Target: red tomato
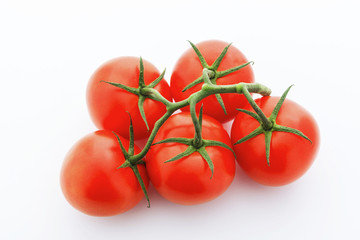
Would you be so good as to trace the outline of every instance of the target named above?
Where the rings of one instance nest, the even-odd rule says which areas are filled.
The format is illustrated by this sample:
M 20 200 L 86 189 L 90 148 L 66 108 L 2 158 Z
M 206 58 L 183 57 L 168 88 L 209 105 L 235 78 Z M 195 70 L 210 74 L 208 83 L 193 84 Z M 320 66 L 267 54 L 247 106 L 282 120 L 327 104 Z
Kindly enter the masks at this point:
M 191 94 L 200 90 L 203 83 L 201 83 L 183 92 L 182 91 L 186 86 L 201 76 L 203 68 L 194 50 L 190 48 L 180 57 L 175 66 L 171 77 L 170 88 L 175 101 L 180 101 L 188 98 Z M 204 114 L 211 116 L 221 122 L 225 122 L 234 118 L 237 113 L 236 108 L 241 108 L 246 101 L 244 95 L 236 94 L 221 94 L 227 113 L 226 116 L 215 95 L 208 96 L 196 106 L 198 112 L 202 103 Z M 215 40 L 208 40 L 200 43 L 196 45 L 202 54 L 210 67 L 229 43 Z M 228 85 L 243 82 L 249 83 L 254 81 L 254 77 L 252 69 L 250 65 L 249 65 L 241 69 L 226 76 L 220 78 L 216 80 L 217 85 Z M 248 61 L 244 55 L 236 47 L 230 46 L 218 69 L 218 71 L 226 70 L 247 63 Z M 189 111 L 189 107 L 184 107 L 182 111 Z
M 229 186 L 234 178 L 235 170 L 235 157 L 231 151 L 222 147 L 214 146 L 207 146 L 206 150 L 213 162 L 214 168 L 214 172 L 211 179 L 211 171 L 206 162 L 200 154 L 196 152 L 188 156 L 172 162 L 163 163 L 184 151 L 188 146 L 184 144 L 176 143 L 162 143 L 164 144 L 153 145 L 147 155 L 146 164 L 149 177 L 153 185 L 160 194 L 165 198 L 175 203 L 187 205 L 198 204 L 212 200 L 222 194 Z M 160 129 L 154 140 L 155 143 L 164 139 L 176 137 L 187 138 L 194 138 L 194 128 L 190 113 L 184 112 L 170 117 Z M 212 118 L 205 115 L 203 116 L 202 131 L 203 139 L 220 141 L 231 147 L 231 142 L 227 133 L 219 122 Z
M 148 131 L 145 123 L 140 114 L 138 106 L 138 96 L 134 94 L 109 84 L 101 81 L 113 82 L 136 88 L 139 86 L 139 58 L 133 57 L 120 57 L 107 62 L 95 71 L 88 84 L 87 93 L 87 101 L 89 112 L 93 121 L 98 128 L 110 130 L 117 132 L 122 136 L 129 138 L 129 117 L 127 112 L 129 112 L 133 121 L 135 139 L 142 139 L 146 137 L 150 134 L 155 122 L 166 112 L 166 108 L 164 104 L 147 98 L 144 103 L 144 110 L 150 130 Z M 143 60 L 144 68 L 144 81 L 147 86 L 161 75 L 159 72 L 150 62 Z M 172 99 L 168 83 L 163 79 L 154 88 L 160 92 L 164 97 L 170 101 Z
M 114 133 L 104 130 L 100 130 L 86 136 L 77 142 L 68 153 L 63 164 L 60 177 L 62 190 L 66 198 L 73 207 L 89 215 L 98 216 L 109 216 L 122 213 L 132 208 L 143 198 L 144 194 L 133 171 L 128 167 L 126 168 L 116 169 L 124 163 L 124 158 L 120 146 Z M 146 187 L 149 183 L 145 167 L 142 165 L 138 165 L 139 171 Z M 129 146 L 129 141 L 119 136 L 126 150 Z M 135 145 L 135 153 L 140 152 L 139 148 Z
M 242 143 L 234 145 L 234 149 L 237 156 L 237 161 L 247 175 L 257 182 L 266 185 L 275 186 L 279 186 L 291 183 L 303 175 L 311 165 L 316 155 L 319 145 L 319 131 L 316 122 L 309 112 L 293 101 L 286 99 L 281 107 L 276 120 L 276 124 L 296 129 L 300 131 L 308 137 L 312 142 L 292 133 L 273 131 L 270 149 L 270 166 L 267 164 L 265 152 L 265 138 L 263 133 Z M 234 120 L 231 132 L 231 138 L 233 143 L 244 137 L 261 125 L 252 117 L 244 113 L 240 112 Z M 269 117 L 280 97 L 262 97 L 262 98 L 254 100 L 268 118 Z M 249 104 L 243 109 L 253 111 Z

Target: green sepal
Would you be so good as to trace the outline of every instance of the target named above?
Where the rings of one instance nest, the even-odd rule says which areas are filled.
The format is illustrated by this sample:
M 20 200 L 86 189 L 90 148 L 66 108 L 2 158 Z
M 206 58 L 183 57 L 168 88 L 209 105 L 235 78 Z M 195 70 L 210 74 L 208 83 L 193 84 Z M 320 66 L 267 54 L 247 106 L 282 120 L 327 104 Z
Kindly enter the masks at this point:
M 146 86 L 144 80 L 144 67 L 142 57 L 140 57 L 139 72 L 139 87 L 142 88 Z
M 227 113 L 224 103 L 220 94 L 215 94 L 217 100 L 221 106 L 225 114 L 226 116 L 227 114 Z
M 201 83 L 205 80 L 203 80 L 203 76 L 201 76 L 186 86 L 182 91 L 183 92 L 184 92 L 196 85 Z
M 229 44 L 224 48 L 222 52 L 219 56 L 214 62 L 211 67 L 211 69 L 216 70 L 217 70 L 219 66 L 221 63 L 221 62 L 226 54 L 229 48 L 232 44 L 231 42 L 230 44 Z
M 126 161 L 120 166 L 116 168 L 119 169 L 129 167 L 131 166 L 131 164 L 128 160 L 124 160 Z
M 311 144 L 313 142 L 304 134 L 300 131 L 296 129 L 292 128 L 279 125 L 274 125 L 273 130 L 273 131 L 282 132 L 292 133 L 301 137 L 309 141 L 310 141 Z
M 128 111 L 129 118 L 130 118 L 129 135 L 129 147 L 128 152 L 129 156 L 133 156 L 134 154 L 134 133 L 132 120 L 131 115 Z
M 188 41 L 198 57 L 200 61 L 203 68 L 209 68 L 209 67 L 206 61 L 197 47 L 190 41 Z
M 273 110 L 269 118 L 269 120 L 276 120 L 278 114 L 280 109 L 286 98 L 288 93 L 293 85 L 291 85 L 291 87 L 290 85 L 282 95 L 280 99 Z
M 272 131 L 265 131 L 265 146 L 266 160 L 269 167 L 270 165 L 270 151 L 271 141 L 272 135 Z
M 130 167 L 134 173 L 137 179 L 144 194 L 146 198 L 148 204 L 147 207 L 150 208 L 150 201 L 147 191 L 146 187 L 139 171 L 137 165 L 131 165 Z
M 164 162 L 166 163 L 178 160 L 182 158 L 190 155 L 196 151 L 197 151 L 197 149 L 191 145 L 189 145 L 185 151 L 166 161 Z
M 244 64 L 240 65 L 236 67 L 233 67 L 233 68 L 222 71 L 218 71 L 217 74 L 218 78 L 223 77 L 230 74 L 231 73 L 235 72 L 245 67 L 250 64 L 252 64 L 255 62 L 251 61 L 249 62 L 248 62 Z
M 139 92 L 137 88 L 129 87 L 119 83 L 110 82 L 106 81 L 101 81 L 99 82 L 103 82 L 114 86 L 122 89 L 129 92 L 134 94 L 139 95 Z
M 137 165 L 140 164 L 144 164 L 145 162 L 141 160 L 136 164 L 131 164 L 130 161 L 126 160 L 122 165 L 117 168 L 118 169 L 129 167 L 133 172 L 138 181 L 139 184 L 146 198 L 148 204 L 147 207 L 150 208 L 150 200 L 147 191 L 146 187 L 140 173 L 139 172 Z
M 214 166 L 212 161 L 205 148 L 206 147 L 202 147 L 196 150 L 200 153 L 200 154 L 205 160 L 209 167 L 211 171 L 211 175 L 210 179 L 212 179 L 214 172 Z
M 233 153 L 234 157 L 236 157 L 236 155 L 232 148 L 230 147 L 226 144 L 222 142 L 213 140 L 203 140 L 204 144 L 204 146 L 217 146 L 222 147 L 227 149 Z
M 125 149 L 118 135 L 113 130 L 112 132 L 116 137 L 119 144 L 122 152 L 125 158 L 126 159 L 130 158 L 129 157 L 129 154 L 128 153 Z
M 154 80 L 153 82 L 146 86 L 146 87 L 150 88 L 154 88 L 164 77 L 166 70 L 165 68 L 164 70 L 159 77 Z
M 243 143 L 244 142 L 261 134 L 265 132 L 264 131 L 262 127 L 263 126 L 260 126 L 246 136 L 240 139 L 237 142 L 236 141 L 234 145 Z
M 237 110 L 244 113 L 249 115 L 255 119 L 260 123 L 261 123 L 261 120 L 259 116 L 255 113 L 245 109 L 235 109 Z
M 149 131 L 149 127 L 146 117 L 144 109 L 144 102 L 146 98 L 145 96 L 141 95 L 139 96 L 138 105 L 139 111 L 142 118 L 146 126 L 148 131 Z

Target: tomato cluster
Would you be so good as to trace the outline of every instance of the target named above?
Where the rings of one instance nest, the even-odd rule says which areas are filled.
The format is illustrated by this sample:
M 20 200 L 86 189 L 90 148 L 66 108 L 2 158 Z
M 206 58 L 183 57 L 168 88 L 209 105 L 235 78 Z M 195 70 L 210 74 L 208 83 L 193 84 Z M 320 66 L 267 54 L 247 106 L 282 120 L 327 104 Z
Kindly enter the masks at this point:
M 147 189 L 150 182 L 160 195 L 172 202 L 185 205 L 200 204 L 216 198 L 226 191 L 234 179 L 236 161 L 250 178 L 264 185 L 279 186 L 291 183 L 304 174 L 314 160 L 319 144 L 319 133 L 317 125 L 310 113 L 296 103 L 285 98 L 289 89 L 280 97 L 267 96 L 271 92 L 255 82 L 251 65 L 242 52 L 232 45 L 222 41 L 211 40 L 195 44 L 180 57 L 171 75 L 170 86 L 164 78 L 165 71 L 160 73 L 153 64 L 141 58 L 133 57 L 121 57 L 108 61 L 97 69 L 90 79 L 87 89 L 87 103 L 90 116 L 96 126 L 99 130 L 84 137 L 75 144 L 66 156 L 61 172 L 60 179 L 62 190 L 66 198 L 73 207 L 89 215 L 98 216 L 109 216 L 119 214 L 133 208 L 145 195 L 150 205 Z M 222 124 L 233 119 L 230 137 Z M 137 147 L 134 141 L 144 139 L 146 143 L 143 149 Z M 251 96 L 251 92 L 261 93 L 263 97 L 254 100 Z M 183 112 L 175 113 L 179 108 Z

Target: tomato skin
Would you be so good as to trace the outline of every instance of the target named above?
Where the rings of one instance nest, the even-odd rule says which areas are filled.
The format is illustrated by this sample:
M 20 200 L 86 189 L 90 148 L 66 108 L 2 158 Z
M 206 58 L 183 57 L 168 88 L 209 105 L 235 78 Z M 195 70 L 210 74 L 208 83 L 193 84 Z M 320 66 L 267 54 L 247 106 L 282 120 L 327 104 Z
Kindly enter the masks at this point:
M 129 167 L 120 169 L 116 169 L 125 161 L 118 142 L 114 133 L 105 130 L 101 130 L 90 134 L 79 140 L 71 149 L 68 153 L 63 164 L 60 177 L 61 187 L 64 195 L 70 204 L 78 210 L 86 214 L 94 216 L 110 216 L 122 213 L 134 207 L 144 196 L 144 195 L 135 175 Z M 138 168 L 146 187 L 149 183 L 145 167 L 138 164 Z M 119 137 L 125 148 L 128 149 L 129 141 L 119 135 Z M 139 148 L 135 145 L 135 153 L 141 152 Z
M 270 166 L 267 165 L 265 151 L 265 138 L 263 133 L 240 144 L 234 145 L 234 149 L 237 156 L 237 161 L 246 174 L 251 178 L 260 184 L 272 186 L 279 186 L 288 184 L 300 178 L 308 169 L 312 165 L 319 147 L 320 136 L 318 127 L 316 122 L 309 112 L 298 104 L 286 98 L 279 112 L 276 122 L 279 125 L 294 128 L 305 134 L 313 143 L 295 134 L 282 132 L 273 132 L 270 148 Z M 240 112 L 234 120 L 231 132 L 231 138 L 233 143 L 245 136 L 259 126 L 259 123 L 253 118 L 246 114 Z M 280 97 L 269 97 L 269 96 L 254 100 L 268 118 Z M 253 111 L 249 104 L 244 109 Z
M 154 187 L 164 198 L 175 203 L 186 205 L 191 205 L 203 203 L 211 200 L 222 194 L 230 186 L 235 174 L 235 158 L 232 152 L 222 147 L 205 147 L 214 165 L 214 174 L 211 179 L 211 171 L 206 162 L 198 152 L 192 154 L 176 161 L 165 163 L 164 162 L 184 151 L 189 146 L 178 143 L 162 143 L 164 144 L 153 145 L 147 155 L 146 164 L 149 177 Z M 153 143 L 155 143 L 166 138 L 177 137 L 190 138 L 194 138 L 194 129 L 190 113 L 185 112 L 171 116 L 160 129 Z M 213 118 L 203 115 L 203 125 L 202 129 L 203 139 L 220 141 L 231 147 L 231 142 L 229 136 L 220 123 Z
M 147 98 L 144 103 L 144 110 L 150 130 L 148 131 L 139 111 L 138 104 L 139 97 L 122 89 L 101 81 L 120 83 L 127 86 L 137 88 L 139 79 L 139 65 L 140 59 L 136 57 L 119 57 L 105 63 L 97 69 L 90 79 L 87 88 L 87 103 L 89 112 L 92 119 L 97 128 L 111 130 L 117 132 L 122 136 L 129 138 L 129 119 L 128 112 L 131 116 L 133 121 L 135 139 L 142 139 L 148 137 L 155 123 L 166 111 L 165 105 L 159 102 Z M 156 67 L 146 60 L 143 60 L 144 68 L 144 82 L 147 85 L 154 81 L 160 74 Z M 158 85 L 154 87 L 157 90 L 167 99 L 171 101 L 172 99 L 168 83 L 163 78 Z
M 183 92 L 182 91 L 186 86 L 202 75 L 203 68 L 194 50 L 190 48 L 180 57 L 175 66 L 171 77 L 170 86 L 172 95 L 177 102 L 188 98 L 191 94 L 200 90 L 203 83 L 201 83 Z M 197 111 L 199 111 L 201 105 L 204 104 L 203 107 L 204 114 L 211 116 L 221 122 L 225 122 L 234 118 L 237 113 L 236 108 L 241 108 L 246 101 L 245 96 L 238 94 L 221 94 L 227 112 L 226 116 L 219 103 L 214 95 L 209 96 L 200 102 L 197 106 Z M 228 43 L 216 40 L 209 40 L 196 44 L 196 45 L 209 65 L 211 66 L 221 53 Z M 236 84 L 240 82 L 244 82 L 249 83 L 254 82 L 254 75 L 251 66 L 249 65 L 235 72 L 221 78 L 217 79 L 217 85 L 225 85 Z M 239 51 L 236 47 L 230 46 L 218 69 L 218 71 L 226 70 L 243 64 L 248 62 L 243 53 Z M 188 106 L 180 110 L 185 111 L 189 111 L 189 106 Z

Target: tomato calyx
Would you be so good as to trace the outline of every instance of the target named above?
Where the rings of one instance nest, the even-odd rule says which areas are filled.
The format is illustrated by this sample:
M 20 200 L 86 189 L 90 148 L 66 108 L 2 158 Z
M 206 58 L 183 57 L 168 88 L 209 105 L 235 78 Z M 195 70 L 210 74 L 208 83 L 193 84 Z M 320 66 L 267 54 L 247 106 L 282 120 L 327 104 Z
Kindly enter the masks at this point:
M 141 176 L 137 166 L 138 164 L 142 164 L 146 163 L 142 160 L 138 160 L 134 161 L 133 159 L 134 153 L 134 144 L 135 146 L 134 139 L 134 134 L 132 121 L 130 113 L 128 113 L 130 118 L 129 137 L 130 135 L 129 143 L 129 147 L 127 151 L 124 147 L 124 146 L 121 141 L 119 136 L 113 130 L 113 133 L 116 137 L 121 149 L 125 159 L 125 161 L 122 165 L 117 168 L 118 169 L 129 167 L 130 167 L 136 177 L 143 192 L 146 198 L 148 204 L 147 207 L 150 208 L 150 202 L 148 194 L 146 188 L 145 184 Z
M 245 89 L 244 94 L 255 111 L 256 113 L 243 109 L 236 109 L 239 111 L 249 115 L 255 119 L 259 122 L 260 126 L 258 127 L 246 136 L 238 140 L 234 145 L 242 143 L 261 134 L 265 134 L 265 148 L 267 165 L 270 166 L 270 147 L 272 136 L 273 131 L 291 133 L 299 136 L 309 141 L 312 143 L 310 139 L 300 131 L 296 129 L 276 124 L 276 119 L 278 115 L 280 109 L 285 100 L 288 93 L 293 85 L 292 85 L 286 89 L 286 90 L 282 95 L 272 112 L 269 118 L 267 118 L 260 108 L 257 105 L 253 99 L 252 99 L 250 94 Z
M 150 91 L 155 89 L 154 88 L 163 78 L 165 74 L 166 69 L 161 73 L 159 77 L 154 80 L 154 81 L 147 85 L 145 84 L 144 79 L 144 67 L 142 58 L 140 57 L 139 71 L 138 88 L 131 87 L 118 83 L 111 82 L 105 81 L 100 81 L 114 86 L 122 89 L 126 91 L 134 94 L 138 96 L 139 97 L 138 102 L 138 107 L 142 118 L 146 126 L 148 131 L 149 131 L 149 127 L 144 110 L 144 102 L 146 98 L 149 98 L 154 99 L 154 97 L 149 96 L 154 92 Z M 155 99 L 156 100 L 161 101 L 166 104 L 170 101 L 161 96 L 161 100 Z
M 179 143 L 183 144 L 188 145 L 188 146 L 185 151 L 177 155 L 166 161 L 164 162 L 166 163 L 175 161 L 181 159 L 190 155 L 196 152 L 198 152 L 203 158 L 206 162 L 211 171 L 211 175 L 210 179 L 212 179 L 214 172 L 214 166 L 212 161 L 207 151 L 206 152 L 206 147 L 211 146 L 216 146 L 223 147 L 229 150 L 235 155 L 234 151 L 227 145 L 221 142 L 213 140 L 208 140 L 202 139 L 202 143 L 199 147 L 194 144 L 195 140 L 194 138 L 169 138 L 155 143 L 153 145 L 161 144 L 166 143 Z
M 223 59 L 232 43 L 231 43 L 226 46 L 218 57 L 211 66 L 209 65 L 208 64 L 198 48 L 190 41 L 189 42 L 190 44 L 193 49 L 198 57 L 203 68 L 208 70 L 207 72 L 210 82 L 215 85 L 216 85 L 217 78 L 218 79 L 227 75 L 231 73 L 235 72 L 248 65 L 254 63 L 251 61 L 246 63 L 223 71 L 218 71 L 218 69 Z M 204 76 L 202 73 L 202 75 L 186 86 L 182 91 L 183 92 L 184 92 L 198 84 L 205 82 Z M 223 101 L 220 94 L 215 94 L 215 96 L 217 100 L 221 106 L 225 114 L 227 114 L 227 112 Z
M 190 155 L 196 152 L 198 152 L 206 162 L 211 172 L 211 176 L 210 179 L 212 179 L 214 172 L 214 165 L 207 151 L 206 152 L 206 147 L 213 146 L 217 146 L 225 148 L 231 151 L 235 157 L 235 153 L 231 147 L 222 142 L 214 140 L 206 140 L 201 137 L 202 128 L 203 106 L 201 106 L 198 119 L 196 116 L 195 110 L 191 111 L 191 115 L 195 114 L 196 122 L 193 117 L 193 119 L 195 130 L 195 134 L 194 138 L 170 138 L 162 140 L 153 144 L 154 145 L 166 143 L 178 143 L 183 144 L 188 146 L 185 151 L 164 162 L 166 163 L 175 161 L 181 159 Z

